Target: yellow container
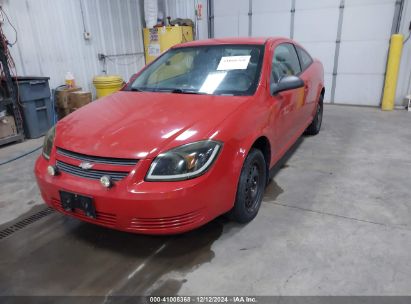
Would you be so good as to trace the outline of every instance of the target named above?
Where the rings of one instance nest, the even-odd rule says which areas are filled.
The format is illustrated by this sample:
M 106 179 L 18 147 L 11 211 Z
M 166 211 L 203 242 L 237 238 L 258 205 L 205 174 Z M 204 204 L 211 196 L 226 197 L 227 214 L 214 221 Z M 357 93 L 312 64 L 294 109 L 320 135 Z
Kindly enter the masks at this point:
M 94 77 L 93 82 L 94 85 L 96 89 L 97 98 L 99 98 L 110 95 L 120 90 L 123 86 L 124 82 L 121 76 L 115 75 L 102 75 Z
M 150 28 L 144 28 L 143 32 L 144 36 L 145 60 L 147 64 L 151 62 L 159 56 L 163 52 L 167 50 L 174 45 L 194 40 L 193 39 L 193 31 L 192 27 L 188 26 L 168 26 L 166 27 L 161 27 L 149 29 Z

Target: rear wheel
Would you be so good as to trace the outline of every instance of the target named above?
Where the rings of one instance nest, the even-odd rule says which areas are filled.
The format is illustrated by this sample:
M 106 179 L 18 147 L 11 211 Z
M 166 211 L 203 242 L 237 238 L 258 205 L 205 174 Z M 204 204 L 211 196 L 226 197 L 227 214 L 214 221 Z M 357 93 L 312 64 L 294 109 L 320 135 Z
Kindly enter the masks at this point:
M 266 176 L 267 172 L 265 159 L 261 151 L 253 148 L 250 151 L 244 163 L 238 185 L 236 199 L 233 209 L 229 213 L 231 219 L 241 223 L 246 223 L 254 219 L 258 212 L 263 198 L 266 181 Z
M 316 114 L 312 122 L 306 130 L 305 133 L 307 135 L 314 135 L 318 134 L 321 128 L 322 123 L 323 111 L 323 101 L 324 97 L 321 93 L 317 108 Z

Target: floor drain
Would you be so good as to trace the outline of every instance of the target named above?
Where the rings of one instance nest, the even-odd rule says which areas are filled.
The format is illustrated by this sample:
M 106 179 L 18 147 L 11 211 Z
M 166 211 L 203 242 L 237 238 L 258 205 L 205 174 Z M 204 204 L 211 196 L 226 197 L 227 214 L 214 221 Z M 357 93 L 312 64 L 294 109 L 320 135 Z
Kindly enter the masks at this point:
M 50 208 L 47 208 L 34 214 L 8 227 L 7 228 L 0 231 L 0 240 L 1 240 L 20 230 L 33 223 L 41 219 L 54 212 L 54 209 Z

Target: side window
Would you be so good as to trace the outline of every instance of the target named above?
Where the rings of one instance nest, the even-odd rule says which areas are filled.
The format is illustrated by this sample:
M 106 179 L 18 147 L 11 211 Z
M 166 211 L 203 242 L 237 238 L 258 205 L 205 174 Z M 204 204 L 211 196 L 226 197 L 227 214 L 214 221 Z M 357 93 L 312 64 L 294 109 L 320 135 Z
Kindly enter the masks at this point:
M 297 48 L 298 53 L 301 63 L 302 69 L 304 70 L 310 66 L 313 61 L 312 57 L 304 50 L 302 48 L 298 47 Z
M 271 82 L 277 83 L 282 77 L 286 76 L 295 75 L 301 72 L 301 69 L 297 53 L 294 46 L 289 43 L 285 43 L 277 46 L 274 52 L 272 63 L 272 69 Z

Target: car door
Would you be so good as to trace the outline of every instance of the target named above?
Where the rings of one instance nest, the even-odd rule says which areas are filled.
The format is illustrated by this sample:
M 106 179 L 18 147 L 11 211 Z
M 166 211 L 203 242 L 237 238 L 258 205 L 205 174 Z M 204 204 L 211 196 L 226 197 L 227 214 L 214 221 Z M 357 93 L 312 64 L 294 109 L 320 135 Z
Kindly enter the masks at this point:
M 305 84 L 304 91 L 304 98 L 302 107 L 302 111 L 300 111 L 298 119 L 305 122 L 311 120 L 311 116 L 314 111 L 314 107 L 316 106 L 317 98 L 317 87 L 315 83 L 313 83 L 313 77 L 311 74 L 310 68 L 313 62 L 312 57 L 302 47 L 296 46 L 297 53 L 299 58 L 302 71 L 299 77 L 303 80 Z
M 304 94 L 304 90 L 301 88 L 282 92 L 271 96 L 270 96 L 272 103 L 277 103 L 278 115 L 275 122 L 276 137 L 276 141 L 279 145 L 278 149 L 287 149 L 294 141 L 301 124 L 301 123 L 297 121 L 299 108 L 300 109 L 303 102 Z M 282 77 L 293 75 L 297 75 L 301 73 L 301 68 L 296 50 L 293 44 L 289 43 L 280 43 L 274 50 L 272 58 L 270 81 L 270 85 L 274 83 L 278 83 Z

